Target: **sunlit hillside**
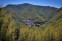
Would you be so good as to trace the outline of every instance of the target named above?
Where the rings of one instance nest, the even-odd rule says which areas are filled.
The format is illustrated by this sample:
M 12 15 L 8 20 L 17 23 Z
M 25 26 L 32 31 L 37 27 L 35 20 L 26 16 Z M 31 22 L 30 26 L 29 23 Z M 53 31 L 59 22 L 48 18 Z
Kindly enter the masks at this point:
M 16 5 L 7 5 L 6 7 L 0 8 L 0 41 L 62 41 L 62 8 L 57 8 L 46 6 L 39 6 L 25 3 L 24 4 Z

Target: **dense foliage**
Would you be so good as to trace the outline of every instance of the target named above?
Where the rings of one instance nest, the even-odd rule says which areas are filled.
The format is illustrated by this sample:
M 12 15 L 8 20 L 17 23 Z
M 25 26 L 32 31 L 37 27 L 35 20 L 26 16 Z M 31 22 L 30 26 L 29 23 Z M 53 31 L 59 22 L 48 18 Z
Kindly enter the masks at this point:
M 51 15 L 48 15 L 48 17 L 47 16 L 44 17 L 43 14 L 41 14 L 42 12 L 40 13 L 40 15 L 35 10 L 36 10 L 36 8 L 44 8 L 40 6 L 40 7 L 37 7 L 37 6 L 32 7 L 34 9 L 33 11 L 32 14 L 30 14 L 29 10 L 28 10 L 28 7 L 26 5 L 28 5 L 28 4 L 25 4 L 25 5 L 23 4 L 22 6 L 19 7 L 23 7 L 23 6 L 26 6 L 26 8 L 24 7 L 25 8 L 24 10 L 20 10 L 23 11 L 23 12 L 20 13 L 23 13 L 21 15 L 19 13 L 17 14 L 16 13 L 15 14 L 13 12 L 15 12 L 14 9 L 13 10 L 11 6 L 13 5 L 10 5 L 9 7 L 5 7 L 5 8 L 0 8 L 0 41 L 62 41 L 62 9 L 61 8 L 60 9 L 56 9 L 56 10 L 53 8 L 55 10 L 54 12 L 55 12 L 53 16 L 53 13 Z M 48 8 L 47 7 L 44 7 L 47 8 L 48 10 L 50 12 L 49 10 L 51 9 L 48 9 L 48 8 L 51 8 L 51 7 L 48 7 Z M 29 6 L 33 6 L 30 3 Z M 16 9 L 15 7 L 17 6 L 13 7 L 14 8 Z M 45 21 L 45 19 L 48 21 Z M 33 23 L 35 26 L 33 26 Z M 49 16 L 51 16 L 50 18 Z M 46 19 L 45 17 L 47 17 Z M 32 10 L 32 9 L 29 9 Z M 25 10 L 25 9 L 27 9 Z M 27 21 L 29 21 L 27 22 Z M 43 24 L 41 25 L 41 24 Z M 18 5 L 19 6 L 19 5 Z M 11 8 L 10 7 L 11 7 Z M 21 9 L 21 8 L 20 8 Z M 43 9 L 42 10 L 43 10 Z M 46 10 L 46 9 L 45 9 Z M 19 10 L 18 10 L 19 11 Z M 38 11 L 38 10 L 37 10 Z M 30 17 L 31 16 L 31 17 Z M 35 20 L 35 21 L 34 21 Z M 26 21 L 26 22 L 25 21 Z M 40 25 L 40 26 L 39 26 Z

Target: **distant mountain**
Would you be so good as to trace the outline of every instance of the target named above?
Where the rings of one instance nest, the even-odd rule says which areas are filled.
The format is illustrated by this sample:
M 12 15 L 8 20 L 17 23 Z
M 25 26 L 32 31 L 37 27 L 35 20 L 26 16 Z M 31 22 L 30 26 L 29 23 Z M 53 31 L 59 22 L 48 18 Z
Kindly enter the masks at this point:
M 34 5 L 26 3 L 22 4 L 16 5 L 10 5 L 12 4 L 5 6 L 7 7 L 0 8 L 0 41 L 62 41 L 62 8 L 57 8 L 46 6 L 42 6 Z
M 54 19 L 52 20 L 56 19 L 54 17 L 60 14 L 58 14 L 62 9 L 60 8 L 61 9 L 57 8 L 48 6 L 42 6 L 34 5 L 26 3 L 22 3 L 24 4 L 14 5 L 10 5 L 12 4 L 5 6 L 7 7 L 2 8 L 3 15 L 4 14 L 13 14 L 13 18 L 18 22 L 22 22 L 21 21 L 23 22 L 23 20 L 25 20 L 24 23 L 26 21 L 31 21 L 33 24 L 33 20 L 35 24 L 35 21 L 37 23 L 38 21 L 39 25 L 41 23 L 42 24 L 43 22 L 43 25 L 46 21 L 46 23 L 50 22 L 50 20 Z M 3 13 L 3 11 L 4 11 L 4 12 Z M 27 23 L 28 25 L 28 22 Z M 39 22 L 40 22 L 40 23 L 39 24 Z

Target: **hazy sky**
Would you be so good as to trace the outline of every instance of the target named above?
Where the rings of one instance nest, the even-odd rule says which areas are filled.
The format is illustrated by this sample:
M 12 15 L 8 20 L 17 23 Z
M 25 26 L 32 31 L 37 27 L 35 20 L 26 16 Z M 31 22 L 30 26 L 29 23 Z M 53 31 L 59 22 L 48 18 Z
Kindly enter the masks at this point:
M 59 7 L 57 8 L 62 7 L 62 0 L 0 0 L 0 7 L 1 5 L 5 6 L 9 4 L 17 4 L 28 3 L 36 5 L 47 6 L 57 7 Z

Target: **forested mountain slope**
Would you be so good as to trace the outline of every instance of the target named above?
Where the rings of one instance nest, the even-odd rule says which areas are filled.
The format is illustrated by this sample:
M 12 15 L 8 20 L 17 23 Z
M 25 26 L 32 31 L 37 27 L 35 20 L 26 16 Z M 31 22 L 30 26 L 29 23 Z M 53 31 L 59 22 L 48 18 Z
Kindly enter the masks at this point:
M 16 5 L 7 5 L 6 7 L 0 8 L 0 41 L 62 41 L 62 8 L 57 8 L 46 6 L 39 6 L 26 3 L 22 4 Z
M 28 22 L 29 21 L 33 22 L 31 23 L 32 25 L 35 24 L 37 22 L 38 23 L 38 22 L 41 22 L 40 24 L 42 25 L 42 23 L 44 23 L 50 20 L 53 16 L 55 16 L 57 12 L 56 12 L 58 10 L 58 8 L 50 7 L 49 6 L 37 6 L 37 5 L 32 5 L 32 4 L 24 3 L 24 4 L 19 4 L 19 5 L 12 5 L 10 4 L 10 5 L 8 5 L 2 9 L 2 12 L 3 14 L 13 14 L 13 17 L 16 21 L 20 22 L 24 20 L 24 23 L 26 21 Z M 34 23 L 33 23 L 34 22 Z

